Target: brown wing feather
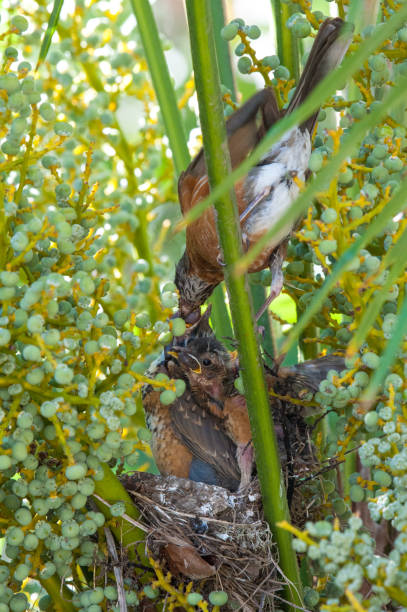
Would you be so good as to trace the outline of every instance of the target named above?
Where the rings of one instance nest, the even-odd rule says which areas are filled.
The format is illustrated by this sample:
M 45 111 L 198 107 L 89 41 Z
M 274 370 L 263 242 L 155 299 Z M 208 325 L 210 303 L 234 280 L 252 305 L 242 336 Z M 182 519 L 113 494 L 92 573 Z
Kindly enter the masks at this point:
M 292 379 L 303 385 L 313 392 L 318 391 L 320 382 L 325 379 L 330 369 L 339 372 L 345 369 L 345 362 L 343 357 L 336 355 L 329 355 L 312 360 L 310 360 L 291 366 L 279 368 L 278 376 L 287 379 Z
M 228 436 L 221 430 L 221 420 L 210 414 L 194 403 L 193 399 L 188 392 L 171 405 L 171 416 L 173 429 L 191 453 L 197 458 L 212 466 L 218 474 L 221 482 L 240 481 L 240 472 L 236 458 L 236 446 Z

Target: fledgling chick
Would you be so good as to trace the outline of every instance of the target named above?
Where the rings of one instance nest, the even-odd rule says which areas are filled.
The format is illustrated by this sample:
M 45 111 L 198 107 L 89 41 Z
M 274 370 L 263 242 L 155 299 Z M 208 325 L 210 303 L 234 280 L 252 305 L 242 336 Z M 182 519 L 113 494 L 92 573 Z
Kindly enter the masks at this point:
M 255 243 L 271 228 L 276 224 L 299 194 L 298 182 L 305 181 L 308 175 L 308 165 L 311 152 L 311 139 L 318 114 L 317 110 L 300 125 L 291 129 L 279 142 L 272 146 L 258 163 L 252 167 L 247 176 L 236 183 L 235 189 L 239 212 L 244 247 L 248 248 Z M 236 168 L 256 146 L 283 114 L 289 114 L 300 106 L 320 81 L 340 63 L 350 43 L 349 33 L 342 35 L 343 21 L 339 18 L 324 20 L 315 39 L 302 75 L 287 108 L 283 113 L 279 110 L 273 89 L 267 88 L 257 93 L 228 119 L 226 125 L 232 169 Z M 190 323 L 199 318 L 200 307 L 211 294 L 216 285 L 223 280 L 223 264 L 217 234 L 214 209 L 207 210 L 186 228 L 186 249 L 176 268 L 175 282 L 180 292 L 180 315 Z M 283 284 L 282 265 L 285 255 L 286 244 L 296 220 L 281 229 L 268 243 L 248 271 L 255 272 L 271 267 L 273 278 L 270 295 L 258 316 L 280 292 Z M 191 209 L 208 196 L 210 191 L 203 150 L 202 149 L 180 177 L 178 186 L 181 209 L 184 215 Z

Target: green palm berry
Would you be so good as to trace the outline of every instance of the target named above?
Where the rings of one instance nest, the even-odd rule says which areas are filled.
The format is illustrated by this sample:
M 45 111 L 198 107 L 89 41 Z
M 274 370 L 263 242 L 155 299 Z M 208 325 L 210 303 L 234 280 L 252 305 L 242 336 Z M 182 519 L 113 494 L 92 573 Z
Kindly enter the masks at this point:
M 51 122 L 55 120 L 56 116 L 55 110 L 51 104 L 47 102 L 44 102 L 44 103 L 40 105 L 39 110 L 40 115 L 44 121 Z
M 361 119 L 365 116 L 366 112 L 366 107 L 364 103 L 359 101 L 354 103 L 350 106 L 350 112 L 352 117 L 356 119 Z
M 23 442 L 17 441 L 13 444 L 12 449 L 12 456 L 18 461 L 22 461 L 26 458 L 28 453 L 26 444 Z
M 12 237 L 10 242 L 12 247 L 15 251 L 22 251 L 28 246 L 29 242 L 29 240 L 26 234 L 20 231 L 17 231 Z
M 267 56 L 263 58 L 262 63 L 263 65 L 268 67 L 273 70 L 275 70 L 280 64 L 280 60 L 278 56 L 276 55 L 270 55 L 272 56 Z
M 136 315 L 135 322 L 136 326 L 143 329 L 151 326 L 151 322 L 149 316 L 147 312 L 141 312 Z
M 157 598 L 159 594 L 159 590 L 152 587 L 150 586 L 152 585 L 148 585 L 144 587 L 144 592 L 147 598 L 148 597 L 150 599 L 155 599 Z
M 275 69 L 274 74 L 275 78 L 284 80 L 288 80 L 290 78 L 290 74 L 289 70 L 285 66 L 281 65 Z
M 26 18 L 24 16 L 20 15 L 15 15 L 17 16 L 12 17 L 11 22 L 12 27 L 16 29 L 19 33 L 22 33 L 26 31 L 28 27 L 28 22 Z
M 349 492 L 350 498 L 353 502 L 357 503 L 358 502 L 362 502 L 365 498 L 365 491 L 360 485 L 356 484 L 355 484 L 350 487 Z
M 346 168 L 346 170 L 340 173 L 338 179 L 339 184 L 342 185 L 349 185 L 353 180 L 353 173 L 351 169 L 350 168 Z
M 379 356 L 371 351 L 367 351 L 369 352 L 365 352 L 362 356 L 362 362 L 368 367 L 372 369 L 376 369 L 379 366 L 380 360 Z
M 380 160 L 384 159 L 387 155 L 388 153 L 388 148 L 386 144 L 377 144 L 372 151 L 372 155 L 378 159 Z
M 33 361 L 37 362 L 41 361 L 41 352 L 39 348 L 37 346 L 33 345 L 26 345 L 23 350 L 23 357 L 28 361 Z
M 5 75 L 0 76 L 0 89 L 6 90 L 8 94 L 12 94 L 20 90 L 20 82 L 18 78 L 15 74 L 10 73 Z
M 21 528 L 12 526 L 8 529 L 6 533 L 6 542 L 11 545 L 16 546 L 17 546 L 21 545 L 24 540 L 24 532 Z
M 25 594 L 23 593 L 19 593 L 17 594 L 12 596 L 8 604 L 11 611 L 12 612 L 23 612 L 28 609 L 30 605 Z
M 386 181 L 388 179 L 389 173 L 387 169 L 383 166 L 378 166 L 374 168 L 373 169 L 371 175 L 373 180 L 376 182 L 382 183 Z
M 73 130 L 72 126 L 68 123 L 64 121 L 59 121 L 55 123 L 53 128 L 55 133 L 59 136 L 66 137 L 72 136 Z
M 122 516 L 125 512 L 126 510 L 124 502 L 121 502 L 121 501 L 114 504 L 110 507 L 110 511 L 112 516 Z
M 226 604 L 228 600 L 228 596 L 226 592 L 222 591 L 211 591 L 209 595 L 209 600 L 211 604 L 218 606 L 222 606 Z
M 320 599 L 320 596 L 318 592 L 313 589 L 309 587 L 305 587 L 304 590 L 304 602 L 307 608 L 314 608 L 318 603 Z
M 332 253 L 336 251 L 337 249 L 337 241 L 335 240 L 324 240 L 320 242 L 319 247 L 320 250 L 322 254 L 327 255 Z
M 186 325 L 185 321 L 181 318 L 178 317 L 172 320 L 172 331 L 175 337 L 176 336 L 181 336 L 185 333 L 186 329 Z
M 387 61 L 385 56 L 381 53 L 380 53 L 369 58 L 368 62 L 369 66 L 373 71 L 380 72 L 385 70 L 387 66 Z
M 245 53 L 246 47 L 244 43 L 239 43 L 236 47 L 234 51 L 235 55 L 239 57 L 240 57 Z
M 37 549 L 39 544 L 39 540 L 37 536 L 33 533 L 29 533 L 25 536 L 23 546 L 26 551 L 33 551 Z
M 176 393 L 169 389 L 167 389 L 160 393 L 160 402 L 164 405 L 169 405 L 175 401 L 176 397 Z
M 198 604 L 203 598 L 201 594 L 196 592 L 192 592 L 187 595 L 187 603 L 194 606 Z
M 17 509 L 14 517 L 19 524 L 23 526 L 26 526 L 30 524 L 32 520 L 32 516 L 28 508 L 22 507 L 18 509 Z
M 291 30 L 293 34 L 293 35 L 299 38 L 304 38 L 310 35 L 311 31 L 311 27 L 308 21 L 302 20 L 300 22 L 300 20 L 293 24 Z
M 321 152 L 317 151 L 313 151 L 310 157 L 309 164 L 309 168 L 311 171 L 316 172 L 320 170 L 323 164 L 323 156 Z
M 65 471 L 66 478 L 69 480 L 79 480 L 85 477 L 87 470 L 86 466 L 83 464 L 75 464 L 67 467 Z
M 337 213 L 336 209 L 328 208 L 323 211 L 323 212 L 321 216 L 322 221 L 325 223 L 333 223 L 336 221 L 337 217 Z
M 138 272 L 145 274 L 149 272 L 150 268 L 150 266 L 148 262 L 144 259 L 139 259 L 135 262 L 134 267 L 135 271 Z
M 235 22 L 232 22 L 222 28 L 221 33 L 222 38 L 227 41 L 231 41 L 237 34 L 239 29 L 239 25 Z
M 251 25 L 253 26 L 250 26 L 247 32 L 247 34 L 249 38 L 254 40 L 260 37 L 261 33 L 261 32 L 260 28 L 256 25 Z
M 9 344 L 11 338 L 11 334 L 9 330 L 4 328 L 0 328 L 0 346 L 5 346 Z
M 251 59 L 247 56 L 242 56 L 238 61 L 237 66 L 239 71 L 243 74 L 248 74 L 252 68 L 252 64 Z
M 58 364 L 55 370 L 54 375 L 55 381 L 59 384 L 64 385 L 71 384 L 74 374 L 73 370 L 65 364 Z
M 25 95 L 21 92 L 16 92 L 9 96 L 8 102 L 8 106 L 12 111 L 17 112 L 21 111 L 26 105 L 27 103 L 27 99 Z
M 388 488 L 387 487 L 391 486 L 392 482 L 392 477 L 389 473 L 382 470 L 375 470 L 373 473 L 373 479 L 379 486 Z
M 162 332 L 158 337 L 158 342 L 163 345 L 165 345 L 171 342 L 173 336 L 172 332 L 168 331 L 166 332 Z
M 185 391 L 186 387 L 186 385 L 185 381 L 181 379 L 177 379 L 175 382 L 175 388 L 176 396 L 178 397 L 182 396 Z
M 384 165 L 389 171 L 394 172 L 398 172 L 402 170 L 403 168 L 403 164 L 402 160 L 398 157 L 394 156 L 388 158 L 384 161 Z

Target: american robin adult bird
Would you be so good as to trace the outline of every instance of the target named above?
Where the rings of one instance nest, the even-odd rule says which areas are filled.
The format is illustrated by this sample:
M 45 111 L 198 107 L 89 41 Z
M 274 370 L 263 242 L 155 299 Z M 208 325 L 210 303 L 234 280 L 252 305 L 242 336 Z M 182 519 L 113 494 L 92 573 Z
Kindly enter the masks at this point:
M 309 173 L 308 166 L 311 150 L 311 138 L 318 114 L 317 110 L 300 125 L 292 129 L 264 155 L 245 177 L 236 183 L 235 189 L 239 212 L 244 249 L 255 243 L 282 217 L 299 193 L 298 181 L 305 181 Z M 349 34 L 341 35 L 343 21 L 339 18 L 324 20 L 316 37 L 297 87 L 285 111 L 280 111 L 272 88 L 266 88 L 253 96 L 227 120 L 226 126 L 232 169 L 236 168 L 262 139 L 274 123 L 300 106 L 320 81 L 340 63 L 350 43 Z M 213 208 L 209 208 L 186 228 L 186 249 L 176 268 L 175 282 L 180 294 L 180 313 L 188 323 L 198 319 L 200 307 L 223 277 L 224 273 Z M 286 244 L 296 221 L 285 226 L 270 241 L 249 269 L 252 273 L 271 266 L 273 279 L 269 298 L 258 316 L 280 292 L 283 284 L 282 265 L 285 255 Z M 181 210 L 184 215 L 210 194 L 210 190 L 203 151 L 202 149 L 179 179 L 178 187 Z

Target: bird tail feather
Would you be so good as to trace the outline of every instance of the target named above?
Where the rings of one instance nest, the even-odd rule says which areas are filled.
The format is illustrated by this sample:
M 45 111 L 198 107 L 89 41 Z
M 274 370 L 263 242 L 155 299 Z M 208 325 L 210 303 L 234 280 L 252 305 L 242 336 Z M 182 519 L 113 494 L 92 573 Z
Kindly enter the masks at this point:
M 338 18 L 326 19 L 321 26 L 315 39 L 305 66 L 293 96 L 289 104 L 286 112 L 290 113 L 303 103 L 308 96 L 323 78 L 340 64 L 349 46 L 352 39 L 352 30 L 349 24 L 345 24 L 342 19 Z M 307 128 L 310 134 L 314 127 L 319 110 L 303 122 L 302 129 Z

